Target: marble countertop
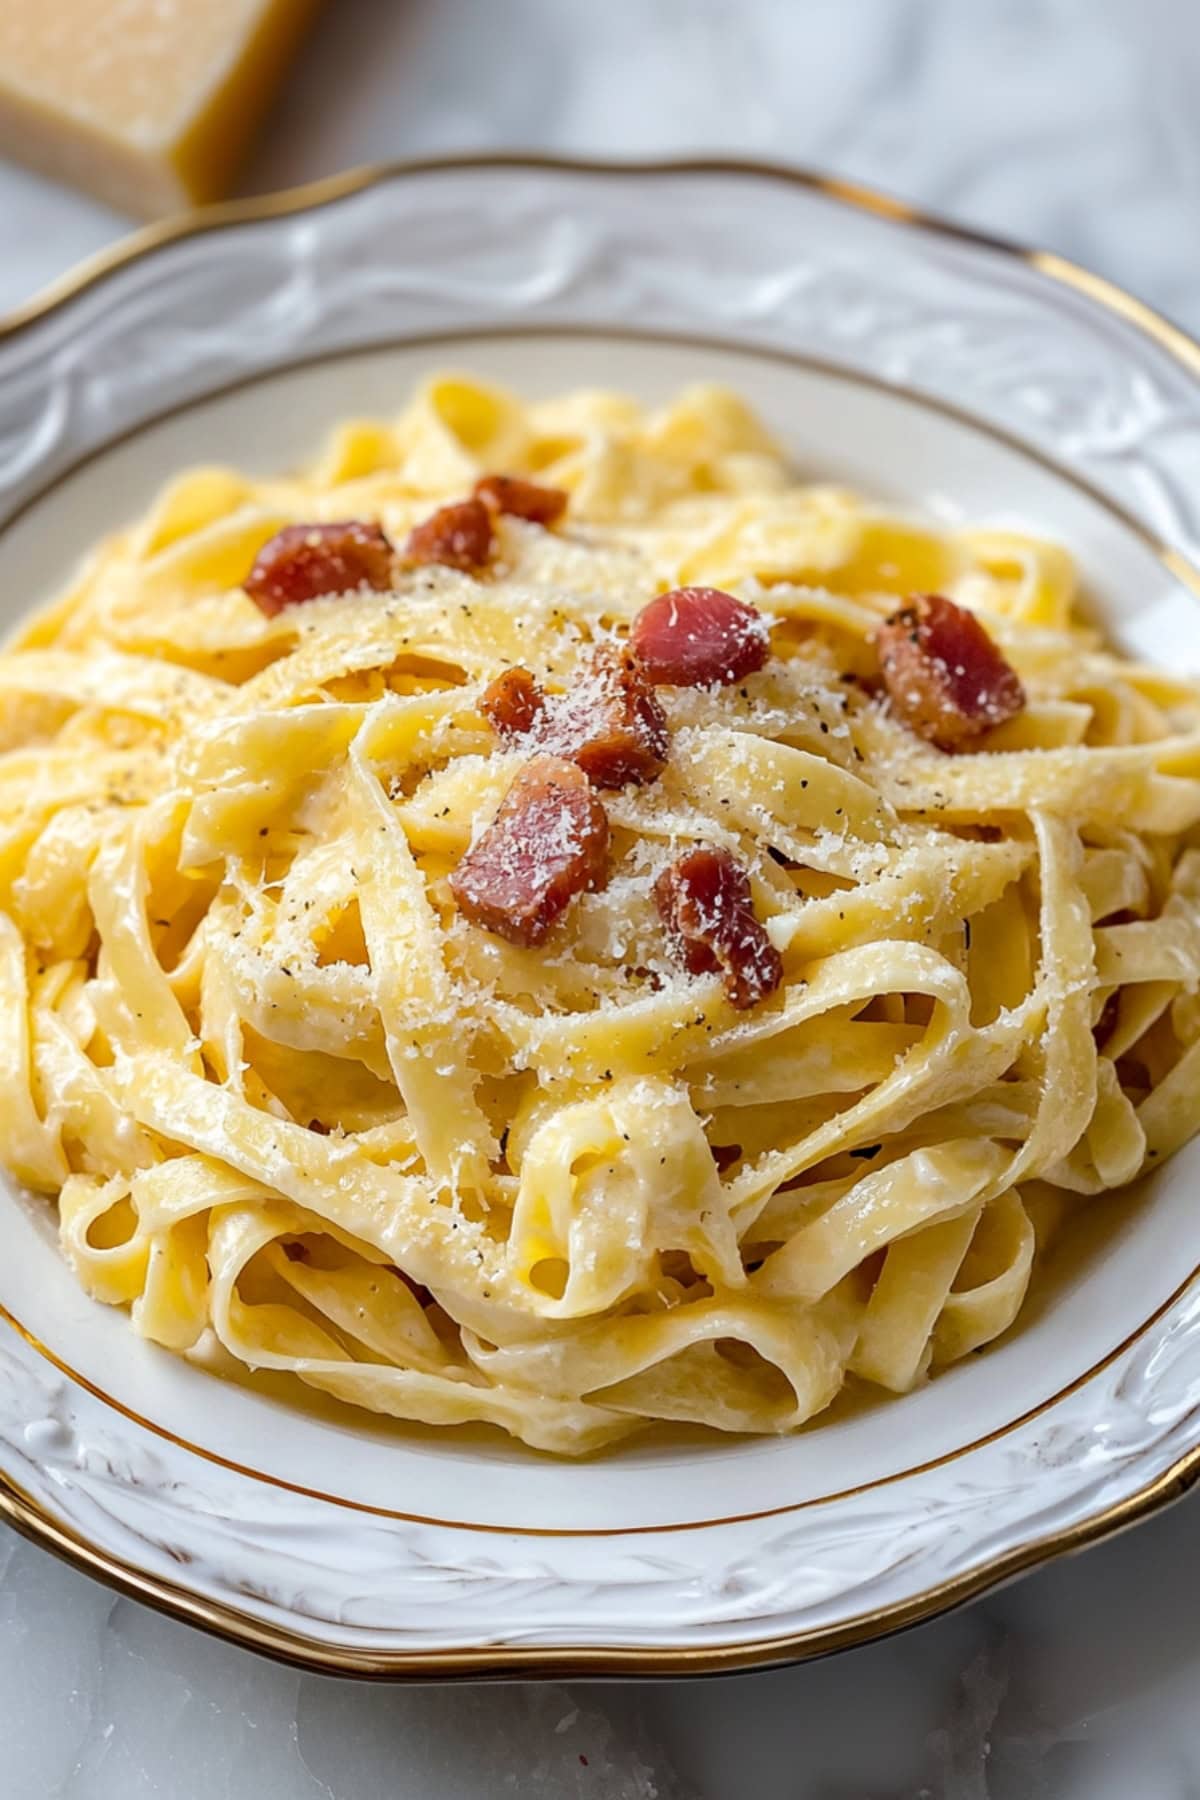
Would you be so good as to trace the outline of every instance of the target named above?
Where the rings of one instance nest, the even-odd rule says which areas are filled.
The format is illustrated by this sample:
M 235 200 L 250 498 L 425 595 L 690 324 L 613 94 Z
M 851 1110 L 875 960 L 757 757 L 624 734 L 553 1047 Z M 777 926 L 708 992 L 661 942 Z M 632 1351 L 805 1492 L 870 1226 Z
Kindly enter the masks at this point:
M 1048 1568 L 960 1613 L 855 1653 L 777 1673 L 682 1683 L 393 1688 L 342 1683 L 270 1665 L 121 1599 L 0 1529 L 0 1800 L 496 1800 L 1168 1800 L 1200 1795 L 1200 1501 L 1186 1501 L 1119 1540 Z M 738 153 L 792 160 L 875 183 L 955 217 L 1061 251 L 1110 275 L 1200 333 L 1200 8 L 1186 0 L 772 0 L 609 0 L 600 8 L 543 0 L 335 0 L 304 56 L 244 185 L 249 193 L 377 158 L 500 145 L 625 154 Z M 119 216 L 17 169 L 0 165 L 0 309 L 11 306 L 128 227 Z

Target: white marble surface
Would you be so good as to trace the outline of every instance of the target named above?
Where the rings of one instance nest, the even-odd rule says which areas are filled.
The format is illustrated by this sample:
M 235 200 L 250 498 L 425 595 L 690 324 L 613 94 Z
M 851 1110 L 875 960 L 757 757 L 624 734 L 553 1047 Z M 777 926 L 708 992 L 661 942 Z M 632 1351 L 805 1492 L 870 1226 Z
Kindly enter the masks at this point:
M 1193 1800 L 1200 1792 L 1200 1558 L 1200 1502 L 1186 1502 L 1114 1543 L 1048 1569 L 961 1613 L 885 1643 L 793 1671 L 684 1684 L 397 1689 L 343 1684 L 270 1666 L 120 1599 L 0 1531 L 0 1800 L 393 1800 L 744 1800 Z M 1200 332 L 1200 7 L 1188 0 L 609 0 L 333 0 L 246 181 L 248 191 L 300 181 L 367 159 L 459 148 L 518 146 L 636 154 L 732 151 L 804 162 L 878 184 L 973 223 L 1049 245 L 1103 270 Z M 0 164 L 0 308 L 15 305 L 125 225 L 88 201 Z

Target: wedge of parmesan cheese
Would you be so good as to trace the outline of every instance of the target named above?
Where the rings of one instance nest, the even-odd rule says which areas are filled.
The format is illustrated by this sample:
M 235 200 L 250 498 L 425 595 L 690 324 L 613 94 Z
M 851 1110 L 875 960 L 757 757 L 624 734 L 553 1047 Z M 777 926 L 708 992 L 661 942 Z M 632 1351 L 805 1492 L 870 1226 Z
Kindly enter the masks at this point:
M 148 217 L 222 197 L 317 5 L 315 0 L 79 0 L 2 0 L 0 7 L 0 152 L 27 162 L 43 172 L 86 189 L 122 210 Z

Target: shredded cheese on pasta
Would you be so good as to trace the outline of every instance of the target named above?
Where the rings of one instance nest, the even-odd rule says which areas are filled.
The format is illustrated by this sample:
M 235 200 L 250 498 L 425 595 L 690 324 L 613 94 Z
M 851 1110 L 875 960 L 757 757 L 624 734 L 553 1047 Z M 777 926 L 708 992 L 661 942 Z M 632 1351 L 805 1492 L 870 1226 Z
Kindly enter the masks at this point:
M 1192 683 L 1121 659 L 1075 618 L 1072 562 L 1057 546 L 994 530 L 935 530 L 830 487 L 797 486 L 767 433 L 732 393 L 697 387 L 656 412 L 612 393 L 580 392 L 531 406 L 467 378 L 434 378 L 397 421 L 346 423 L 303 475 L 266 481 L 205 467 L 172 481 L 146 518 L 101 545 L 65 595 L 25 625 L 0 661 L 0 1159 L 20 1182 L 58 1197 L 63 1249 L 84 1287 L 171 1350 L 290 1374 L 355 1406 L 440 1425 L 482 1420 L 546 1451 L 578 1454 L 664 1419 L 742 1432 L 786 1432 L 829 1405 L 849 1375 L 899 1393 L 1006 1330 L 1021 1309 L 1044 1218 L 1157 1166 L 1200 1127 L 1200 694 Z M 511 664 L 568 689 L 590 645 L 621 629 L 663 588 L 717 584 L 759 607 L 771 625 L 770 660 L 735 686 L 662 689 L 671 749 L 659 780 L 608 795 L 611 873 L 603 890 L 578 894 L 540 948 L 519 948 L 461 916 L 447 878 L 492 817 L 524 758 L 479 713 L 482 687 Z M 479 577 L 431 566 L 396 575 L 394 591 L 334 594 L 263 617 L 241 586 L 263 542 L 295 521 L 377 520 L 393 542 L 492 469 L 565 487 L 570 509 L 557 529 L 502 517 L 496 562 Z M 936 590 L 974 609 L 1023 682 L 1028 705 L 969 754 L 946 755 L 915 737 L 873 691 L 876 629 L 903 596 Z M 715 975 L 685 973 L 669 952 L 651 890 L 672 856 L 699 844 L 735 854 L 785 974 L 776 993 L 739 1012 Z

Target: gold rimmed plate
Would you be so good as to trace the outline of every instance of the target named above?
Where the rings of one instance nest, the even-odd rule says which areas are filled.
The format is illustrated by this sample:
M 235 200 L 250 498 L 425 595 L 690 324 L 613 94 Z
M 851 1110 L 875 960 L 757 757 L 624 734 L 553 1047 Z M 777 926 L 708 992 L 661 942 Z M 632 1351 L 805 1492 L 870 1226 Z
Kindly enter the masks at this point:
M 341 416 L 397 406 L 430 368 L 454 364 L 535 394 L 602 384 L 657 398 L 692 380 L 729 382 L 762 411 L 801 468 L 946 517 L 1020 526 L 1067 543 L 1081 562 L 1091 606 L 1120 642 L 1148 657 L 1200 665 L 1200 615 L 1189 584 L 1200 527 L 1190 476 L 1200 444 L 1200 351 L 1144 307 L 1074 267 L 937 225 L 880 196 L 784 171 L 718 163 L 611 167 L 507 157 L 382 169 L 142 233 L 0 331 L 0 590 L 9 615 L 56 590 L 90 542 L 144 508 L 167 471 L 228 459 L 264 471 L 290 465 Z M 1046 1273 L 1014 1333 L 901 1401 L 847 1406 L 794 1438 L 750 1441 L 661 1433 L 584 1463 L 558 1464 L 487 1435 L 407 1430 L 342 1410 L 301 1406 L 267 1385 L 225 1383 L 135 1338 L 124 1318 L 87 1300 L 59 1258 L 50 1207 L 13 1191 L 0 1195 L 0 1506 L 17 1526 L 105 1579 L 230 1638 L 315 1667 L 382 1676 L 558 1671 L 660 1673 L 753 1666 L 833 1649 L 906 1624 L 1128 1520 L 1186 1485 L 1200 1459 L 1200 1313 L 1189 1227 L 1200 1158 L 1187 1150 L 1140 1192 L 1108 1203 Z

